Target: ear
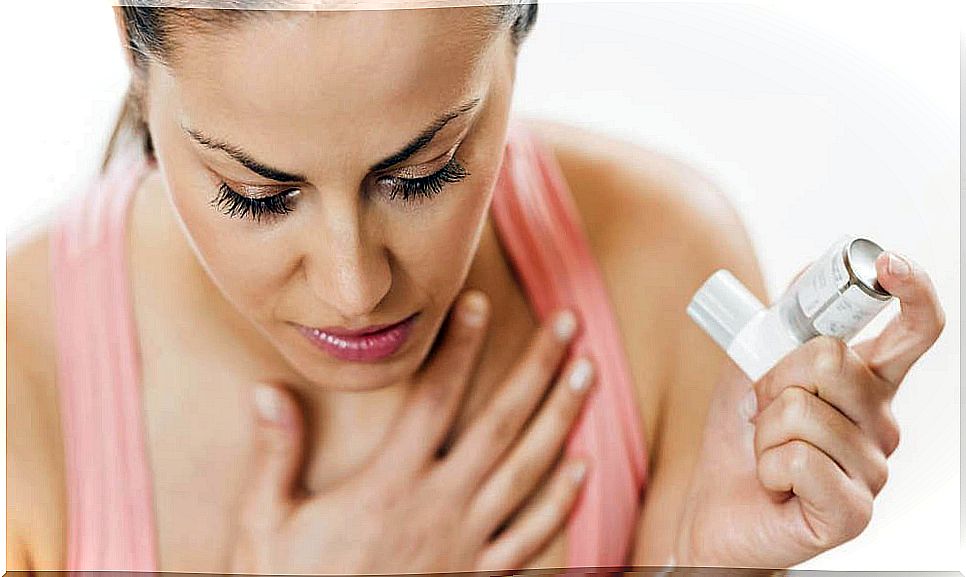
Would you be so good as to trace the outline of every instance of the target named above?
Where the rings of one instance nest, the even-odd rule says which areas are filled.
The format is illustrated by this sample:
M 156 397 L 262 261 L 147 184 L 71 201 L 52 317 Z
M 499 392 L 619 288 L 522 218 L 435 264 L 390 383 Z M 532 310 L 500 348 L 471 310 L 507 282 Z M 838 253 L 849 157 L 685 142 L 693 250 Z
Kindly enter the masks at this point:
M 135 63 L 133 54 L 129 47 L 129 39 L 122 6 L 113 6 L 116 28 L 122 52 L 127 65 L 132 74 L 135 72 Z

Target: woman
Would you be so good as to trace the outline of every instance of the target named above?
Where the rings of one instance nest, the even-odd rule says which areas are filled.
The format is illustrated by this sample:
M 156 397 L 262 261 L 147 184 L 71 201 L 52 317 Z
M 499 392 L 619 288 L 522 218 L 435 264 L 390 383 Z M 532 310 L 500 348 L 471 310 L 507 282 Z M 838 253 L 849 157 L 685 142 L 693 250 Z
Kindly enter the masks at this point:
M 752 248 L 731 206 L 697 172 L 641 148 L 563 126 L 512 119 L 510 107 L 517 51 L 535 19 L 536 4 L 415 10 L 337 12 L 116 8 L 118 27 L 132 72 L 130 106 L 122 120 L 140 140 L 129 144 L 118 130 L 100 180 L 42 235 L 8 257 L 8 472 L 8 562 L 11 569 L 113 569 L 261 573 L 385 573 L 658 564 L 789 567 L 858 535 L 867 522 L 899 433 L 889 406 L 899 381 L 942 331 L 943 314 L 928 276 L 908 259 L 886 254 L 877 263 L 880 283 L 901 300 L 902 313 L 875 339 L 850 348 L 835 339 L 814 338 L 752 384 L 683 315 L 688 298 L 713 269 L 728 267 L 763 300 L 767 298 Z

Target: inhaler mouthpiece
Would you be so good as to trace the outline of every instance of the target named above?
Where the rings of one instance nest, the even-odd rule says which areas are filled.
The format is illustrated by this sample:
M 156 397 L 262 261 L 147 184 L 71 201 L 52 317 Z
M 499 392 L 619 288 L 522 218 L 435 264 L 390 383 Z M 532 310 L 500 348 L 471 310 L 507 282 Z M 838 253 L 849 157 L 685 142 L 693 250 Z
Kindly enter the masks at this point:
M 756 315 L 766 307 L 731 273 L 725 269 L 719 269 L 708 278 L 695 294 L 687 308 L 688 315 L 724 350 L 728 349 L 736 336 L 752 319 Z

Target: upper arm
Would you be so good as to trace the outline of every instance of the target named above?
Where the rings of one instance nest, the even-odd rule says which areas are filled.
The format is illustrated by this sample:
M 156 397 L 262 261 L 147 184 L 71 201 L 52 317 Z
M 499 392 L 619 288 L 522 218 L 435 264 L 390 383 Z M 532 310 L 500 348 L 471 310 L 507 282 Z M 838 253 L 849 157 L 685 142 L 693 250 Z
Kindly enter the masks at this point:
M 35 403 L 29 400 L 27 378 L 17 359 L 17 348 L 8 334 L 7 342 L 6 385 L 7 413 L 6 430 L 7 439 L 6 448 L 6 568 L 11 571 L 32 569 L 29 562 L 27 537 L 29 532 L 32 503 L 29 486 L 36 475 L 36 461 L 29 456 L 32 451 L 30 438 L 37 434 L 33 424 L 36 420 Z
M 768 302 L 765 285 L 749 234 L 736 208 L 718 185 L 696 168 L 656 152 L 629 143 L 600 138 L 582 155 L 591 165 L 584 170 L 574 169 L 576 155 L 571 155 L 569 181 L 576 190 L 593 191 L 609 200 L 597 200 L 589 193 L 576 195 L 597 253 L 601 255 L 630 353 L 637 359 L 636 392 L 645 424 L 653 420 L 651 435 L 647 440 L 648 476 L 630 562 L 634 565 L 661 565 L 668 560 L 690 480 L 699 452 L 712 392 L 727 356 L 685 313 L 689 300 L 701 285 L 717 268 L 727 268 L 763 302 Z
M 629 555 L 632 565 L 658 565 L 666 563 L 700 445 L 713 388 L 726 356 L 685 313 L 690 297 L 717 268 L 727 268 L 763 302 L 767 301 L 764 284 L 747 230 L 734 206 L 716 183 L 694 167 L 632 143 L 550 121 L 529 120 L 554 150 L 587 231 L 592 250 L 600 262 L 635 374 L 635 384 L 647 449 L 648 474 L 635 542 Z
M 41 237 L 9 251 L 7 256 L 6 337 L 6 552 L 7 570 L 61 569 L 59 558 L 65 532 L 63 513 L 67 504 L 63 484 L 64 470 L 60 443 L 61 435 L 50 343 L 49 309 L 46 268 L 46 241 Z
M 705 422 L 713 390 L 727 356 L 687 315 L 686 306 L 701 284 L 718 268 L 727 268 L 763 302 L 768 302 L 764 281 L 749 235 L 737 211 L 726 196 L 712 185 L 695 190 L 686 187 L 673 193 L 668 220 L 675 230 L 678 240 L 667 245 L 670 256 L 679 264 L 673 273 L 674 290 L 664 297 L 670 312 L 676 320 L 668 335 L 671 343 L 670 364 L 661 396 L 660 425 L 649 470 L 631 563 L 635 565 L 663 565 L 668 561 L 685 503 L 686 493 L 702 442 Z

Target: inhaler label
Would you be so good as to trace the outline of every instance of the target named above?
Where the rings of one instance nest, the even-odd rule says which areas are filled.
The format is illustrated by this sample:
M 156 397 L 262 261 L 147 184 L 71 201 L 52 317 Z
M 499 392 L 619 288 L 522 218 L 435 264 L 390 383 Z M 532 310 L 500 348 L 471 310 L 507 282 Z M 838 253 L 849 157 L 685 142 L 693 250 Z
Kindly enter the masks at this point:
M 814 326 L 820 333 L 848 340 L 856 333 L 855 327 L 861 327 L 867 324 L 888 302 L 874 299 L 865 294 L 858 286 L 852 285 L 814 320 Z
M 849 278 L 844 262 L 841 256 L 842 244 L 836 244 L 822 256 L 820 261 L 813 264 L 811 268 L 804 274 L 798 292 L 799 303 L 805 315 L 811 318 L 830 300 L 838 296 L 840 287 L 844 287 L 847 283 Z

